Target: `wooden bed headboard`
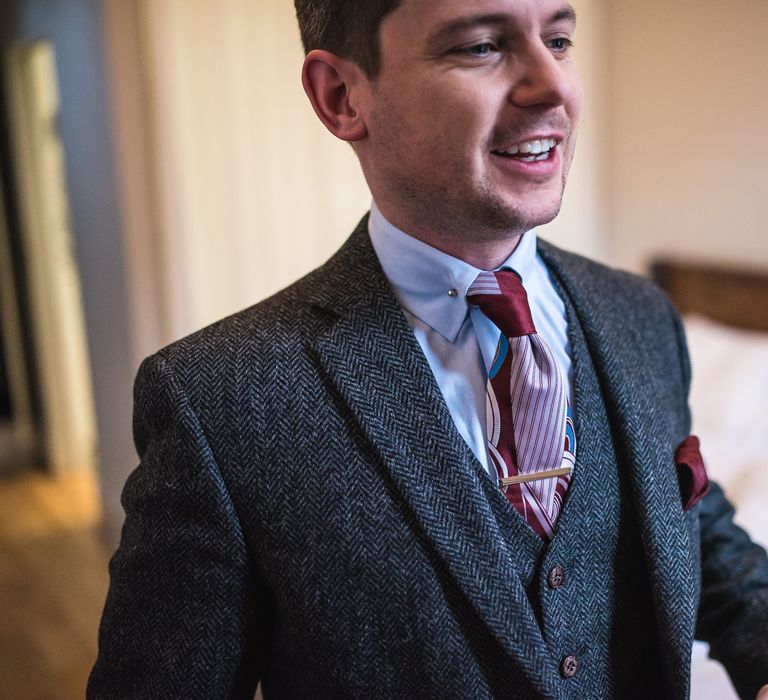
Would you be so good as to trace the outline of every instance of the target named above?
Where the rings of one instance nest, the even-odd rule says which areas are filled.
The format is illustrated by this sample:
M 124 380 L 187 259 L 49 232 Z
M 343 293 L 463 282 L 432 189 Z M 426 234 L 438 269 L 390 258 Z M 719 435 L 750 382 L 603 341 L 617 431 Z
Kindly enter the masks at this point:
M 741 328 L 759 331 L 768 331 L 768 272 L 742 270 L 711 265 L 679 262 L 671 260 L 659 260 L 652 265 L 652 277 L 666 292 L 683 314 L 697 313 L 717 321 Z

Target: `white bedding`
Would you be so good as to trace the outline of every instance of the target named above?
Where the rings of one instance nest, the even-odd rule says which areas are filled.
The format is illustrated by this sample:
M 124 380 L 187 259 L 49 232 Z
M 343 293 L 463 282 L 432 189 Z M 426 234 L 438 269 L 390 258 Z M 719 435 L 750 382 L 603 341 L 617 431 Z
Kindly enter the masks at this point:
M 718 481 L 737 508 L 737 522 L 765 547 L 768 542 L 768 413 L 764 407 L 768 395 L 768 335 L 733 329 L 701 317 L 692 316 L 684 319 L 694 373 L 690 401 L 693 420 L 693 433 L 701 437 L 702 451 L 710 477 Z M 693 655 L 692 700 L 729 700 L 737 697 L 722 667 L 707 658 L 707 645 L 696 642 Z

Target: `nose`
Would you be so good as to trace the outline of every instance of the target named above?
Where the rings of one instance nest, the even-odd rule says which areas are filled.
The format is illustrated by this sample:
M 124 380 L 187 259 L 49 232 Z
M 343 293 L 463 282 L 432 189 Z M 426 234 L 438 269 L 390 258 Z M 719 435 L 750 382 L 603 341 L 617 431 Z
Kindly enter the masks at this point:
M 510 101 L 519 107 L 555 107 L 568 104 L 578 96 L 579 88 L 578 78 L 568 59 L 556 57 L 547 46 L 540 42 L 531 45 L 517 56 L 515 78 L 510 93 Z

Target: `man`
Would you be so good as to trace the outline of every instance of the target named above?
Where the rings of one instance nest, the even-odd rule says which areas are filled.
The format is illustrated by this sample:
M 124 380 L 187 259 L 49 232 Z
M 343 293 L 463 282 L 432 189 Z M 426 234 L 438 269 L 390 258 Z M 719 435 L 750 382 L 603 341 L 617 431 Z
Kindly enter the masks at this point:
M 137 379 L 135 433 L 141 464 L 125 488 L 126 525 L 116 556 L 88 697 L 250 698 L 260 679 L 265 698 L 685 698 L 689 695 L 691 646 L 695 630 L 727 667 L 741 696 L 753 698 L 768 678 L 768 560 L 731 521 L 731 508 L 715 484 L 707 492 L 686 403 L 690 371 L 678 316 L 652 285 L 537 242 L 533 229 L 557 215 L 575 141 L 582 94 L 570 54 L 576 16 L 563 0 L 295 0 L 305 48 L 304 86 L 318 116 L 333 134 L 353 145 L 371 189 L 375 206 L 342 249 L 323 267 L 273 298 L 176 343 L 145 362 Z

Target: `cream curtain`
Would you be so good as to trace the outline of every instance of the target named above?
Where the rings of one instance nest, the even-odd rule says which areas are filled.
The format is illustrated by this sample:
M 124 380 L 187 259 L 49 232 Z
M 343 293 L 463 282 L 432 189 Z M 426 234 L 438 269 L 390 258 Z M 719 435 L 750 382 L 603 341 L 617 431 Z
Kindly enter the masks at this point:
M 328 134 L 313 115 L 300 84 L 302 53 L 291 2 L 284 0 L 117 0 L 105 3 L 107 35 L 111 42 L 116 107 L 124 112 L 116 116 L 124 193 L 135 206 L 151 209 L 152 221 L 128 214 L 127 236 L 136 239 L 128 245 L 134 279 L 146 277 L 147 266 L 154 266 L 158 275 L 157 293 L 164 312 L 156 314 L 157 334 L 144 334 L 145 343 L 166 342 L 269 295 L 320 264 L 339 246 L 368 206 L 371 199 L 351 149 Z M 136 95 L 136 79 L 141 83 L 146 108 L 127 103 L 126 91 Z M 140 292 L 133 296 L 141 305 L 149 301 Z M 137 308 L 136 319 L 140 326 L 146 314 Z M 135 31 L 135 43 L 126 40 L 125 32 Z M 144 120 L 144 130 L 135 123 Z

